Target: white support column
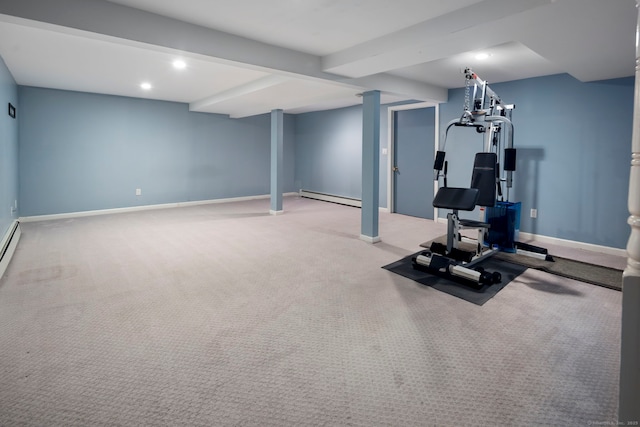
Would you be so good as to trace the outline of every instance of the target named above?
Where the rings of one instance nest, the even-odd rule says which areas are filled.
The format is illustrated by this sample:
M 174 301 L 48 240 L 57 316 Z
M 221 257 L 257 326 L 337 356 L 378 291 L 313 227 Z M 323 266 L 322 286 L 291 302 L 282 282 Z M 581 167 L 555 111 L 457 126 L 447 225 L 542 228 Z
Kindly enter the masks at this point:
M 640 422 L 640 48 L 639 44 L 640 30 L 640 0 L 636 0 L 638 12 L 636 35 L 636 58 L 635 87 L 631 166 L 628 203 L 630 214 L 628 222 L 631 227 L 631 233 L 627 245 L 628 263 L 623 275 L 620 379 L 619 400 L 619 411 L 618 418 L 620 422 Z

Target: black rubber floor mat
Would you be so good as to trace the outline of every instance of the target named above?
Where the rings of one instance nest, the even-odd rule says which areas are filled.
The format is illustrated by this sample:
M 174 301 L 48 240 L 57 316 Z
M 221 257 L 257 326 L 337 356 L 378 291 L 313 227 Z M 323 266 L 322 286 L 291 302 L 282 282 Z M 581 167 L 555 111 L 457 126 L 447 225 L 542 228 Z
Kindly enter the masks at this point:
M 497 270 L 502 275 L 502 279 L 501 283 L 489 285 L 483 285 L 479 288 L 475 288 L 467 284 L 419 270 L 413 268 L 411 258 L 417 254 L 413 254 L 388 265 L 381 267 L 387 270 L 413 280 L 423 285 L 429 286 L 440 291 L 457 297 L 478 305 L 482 305 L 494 296 L 510 282 L 526 270 L 526 266 L 511 263 L 492 258 L 489 258 L 475 265 L 492 272 Z

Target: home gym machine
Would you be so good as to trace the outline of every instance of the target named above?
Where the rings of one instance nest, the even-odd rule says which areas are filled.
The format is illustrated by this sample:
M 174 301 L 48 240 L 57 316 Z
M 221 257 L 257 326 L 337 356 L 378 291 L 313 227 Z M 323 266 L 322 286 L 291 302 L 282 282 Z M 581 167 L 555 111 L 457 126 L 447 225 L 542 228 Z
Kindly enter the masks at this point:
M 447 215 L 447 245 L 433 241 L 429 250 L 421 252 L 412 259 L 413 268 L 467 283 L 476 287 L 501 282 L 500 272 L 489 272 L 477 266 L 479 262 L 493 255 L 498 251 L 517 252 L 548 259 L 545 249 L 516 242 L 520 218 L 520 203 L 509 203 L 509 192 L 513 184 L 513 173 L 516 168 L 516 151 L 513 145 L 514 128 L 511 119 L 515 105 L 506 103 L 475 73 L 468 67 L 464 72 L 466 78 L 464 108 L 462 116 L 449 122 L 439 145 L 434 164 L 434 180 L 438 182 L 442 177 L 443 185 L 438 191 L 433 201 L 434 207 L 452 210 Z M 473 128 L 477 133 L 484 135 L 483 151 L 476 154 L 473 169 L 470 188 L 448 187 L 447 182 L 448 163 L 445 159 L 445 148 L 449 130 L 455 127 Z M 465 250 L 460 247 L 459 242 L 470 240 L 461 235 L 462 229 L 477 229 L 477 240 L 473 240 L 476 250 Z M 480 208 L 481 217 L 479 221 L 459 218 L 459 211 L 473 211 L 476 207 Z

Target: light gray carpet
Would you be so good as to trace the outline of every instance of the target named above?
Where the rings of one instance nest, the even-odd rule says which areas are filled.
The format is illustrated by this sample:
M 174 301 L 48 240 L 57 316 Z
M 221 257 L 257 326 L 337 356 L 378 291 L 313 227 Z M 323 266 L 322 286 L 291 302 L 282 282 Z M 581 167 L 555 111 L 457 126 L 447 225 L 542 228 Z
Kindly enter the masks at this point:
M 583 425 L 616 419 L 619 353 L 620 292 L 528 270 L 481 308 L 379 268 L 419 249 L 419 243 L 443 234 L 444 225 L 399 215 L 381 214 L 381 244 L 371 245 L 359 240 L 360 209 L 293 197 L 285 198 L 285 215 L 268 216 L 268 200 L 161 210 L 24 224 L 22 240 L 0 286 L 0 426 L 145 426 L 338 426 Z

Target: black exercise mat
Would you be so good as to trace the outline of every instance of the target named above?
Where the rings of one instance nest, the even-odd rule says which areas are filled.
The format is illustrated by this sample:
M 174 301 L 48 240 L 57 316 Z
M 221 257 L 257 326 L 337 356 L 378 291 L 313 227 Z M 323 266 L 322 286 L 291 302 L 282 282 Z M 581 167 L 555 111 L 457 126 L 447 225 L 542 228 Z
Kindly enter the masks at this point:
M 588 263 L 580 261 L 559 257 L 552 254 L 554 262 L 544 260 L 514 253 L 499 252 L 493 257 L 507 262 L 521 265 L 556 275 L 604 287 L 616 290 L 621 291 L 622 287 L 622 270 Z M 476 246 L 460 241 L 459 246 L 463 249 L 474 251 Z M 433 240 L 436 242 L 446 244 L 446 235 Z M 419 245 L 428 249 L 432 241 Z
M 482 267 L 491 272 L 496 271 L 500 272 L 502 276 L 502 282 L 497 284 L 489 285 L 483 285 L 479 288 L 474 288 L 468 284 L 460 283 L 450 279 L 434 275 L 430 273 L 419 270 L 413 268 L 411 258 L 424 251 L 418 253 L 405 257 L 398 261 L 382 267 L 387 270 L 413 280 L 419 283 L 465 300 L 478 305 L 482 305 L 494 296 L 510 282 L 526 270 L 526 266 L 511 263 L 491 258 L 482 261 L 473 267 Z

